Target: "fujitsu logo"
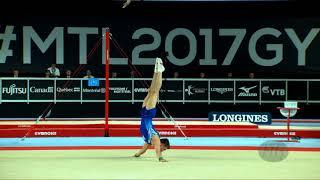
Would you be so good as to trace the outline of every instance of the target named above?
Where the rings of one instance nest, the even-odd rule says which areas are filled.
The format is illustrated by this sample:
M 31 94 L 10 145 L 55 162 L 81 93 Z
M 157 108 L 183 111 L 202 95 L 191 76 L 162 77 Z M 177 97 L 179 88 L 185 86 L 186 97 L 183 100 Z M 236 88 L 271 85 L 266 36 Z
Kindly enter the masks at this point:
M 26 94 L 26 88 L 20 88 L 16 87 L 16 84 L 12 84 L 12 85 L 9 86 L 11 87 L 3 87 L 3 93 L 5 94 L 9 94 L 11 96 L 14 94 Z

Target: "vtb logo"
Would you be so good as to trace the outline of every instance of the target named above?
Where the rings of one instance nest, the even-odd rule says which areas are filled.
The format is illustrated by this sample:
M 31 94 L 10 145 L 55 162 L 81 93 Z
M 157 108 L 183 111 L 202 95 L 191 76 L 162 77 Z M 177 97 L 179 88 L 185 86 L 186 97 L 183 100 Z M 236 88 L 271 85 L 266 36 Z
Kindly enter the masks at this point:
M 284 96 L 285 94 L 285 90 L 283 89 L 272 89 L 268 86 L 264 86 L 262 89 L 262 92 L 266 94 L 271 94 L 273 96 Z

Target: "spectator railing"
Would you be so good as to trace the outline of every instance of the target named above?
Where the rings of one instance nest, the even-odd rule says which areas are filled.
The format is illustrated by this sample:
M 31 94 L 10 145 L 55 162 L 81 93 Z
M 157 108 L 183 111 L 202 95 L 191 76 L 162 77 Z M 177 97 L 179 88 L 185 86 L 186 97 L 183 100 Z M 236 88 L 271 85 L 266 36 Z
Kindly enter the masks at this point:
M 320 103 L 320 79 L 201 79 L 181 78 L 173 79 L 163 79 L 163 84 L 160 93 L 159 100 L 163 102 L 188 103 L 259 103 L 281 103 L 284 101 L 293 100 L 302 103 Z M 92 102 L 105 102 L 104 98 L 105 88 L 105 79 L 99 78 L 94 80 L 99 80 L 97 86 L 89 86 L 89 79 L 79 78 L 65 79 L 67 78 L 0 78 L 0 103 L 15 102 L 27 103 L 40 102 L 52 102 L 56 103 L 63 102 L 77 102 L 81 103 Z M 133 103 L 138 102 L 142 102 L 147 93 L 151 78 L 109 78 L 110 86 L 110 97 L 109 102 L 128 102 Z

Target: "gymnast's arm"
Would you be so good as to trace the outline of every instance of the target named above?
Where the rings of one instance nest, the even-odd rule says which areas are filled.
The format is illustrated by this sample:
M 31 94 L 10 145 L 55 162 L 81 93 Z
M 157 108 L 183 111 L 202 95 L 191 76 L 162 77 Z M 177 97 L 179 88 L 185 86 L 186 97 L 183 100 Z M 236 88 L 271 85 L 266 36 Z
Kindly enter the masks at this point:
M 145 153 L 147 150 L 151 145 L 147 143 L 145 143 L 141 149 L 133 156 L 138 157 Z

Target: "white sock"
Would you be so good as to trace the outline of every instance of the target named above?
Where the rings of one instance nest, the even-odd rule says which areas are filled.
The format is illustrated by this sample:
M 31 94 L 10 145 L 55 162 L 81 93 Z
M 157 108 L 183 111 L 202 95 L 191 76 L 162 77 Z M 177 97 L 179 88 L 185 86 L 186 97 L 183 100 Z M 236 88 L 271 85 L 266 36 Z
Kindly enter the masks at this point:
M 162 73 L 165 69 L 163 65 L 163 63 L 161 59 L 162 58 L 158 58 L 157 56 L 155 63 L 154 72 L 157 73 Z

